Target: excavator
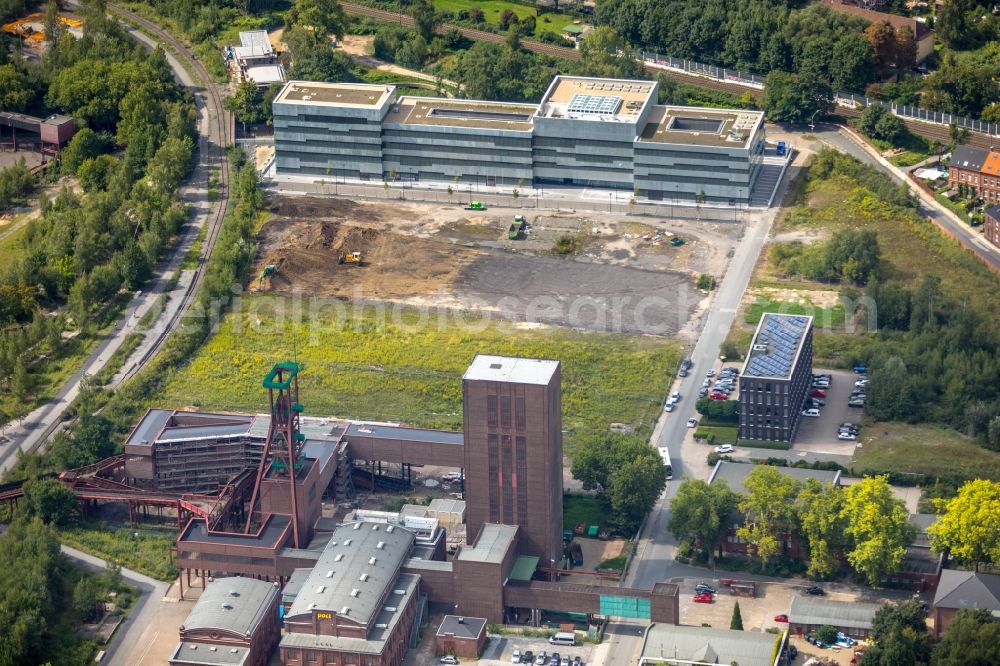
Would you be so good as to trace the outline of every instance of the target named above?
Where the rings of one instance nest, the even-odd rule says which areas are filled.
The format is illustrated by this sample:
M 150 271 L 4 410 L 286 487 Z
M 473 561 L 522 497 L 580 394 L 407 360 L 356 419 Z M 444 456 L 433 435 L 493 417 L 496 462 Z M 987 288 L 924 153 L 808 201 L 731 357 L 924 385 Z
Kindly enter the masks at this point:
M 261 271 L 259 275 L 259 279 L 258 288 L 262 288 L 264 279 L 267 277 L 277 273 L 277 266 L 274 264 L 267 264 Z

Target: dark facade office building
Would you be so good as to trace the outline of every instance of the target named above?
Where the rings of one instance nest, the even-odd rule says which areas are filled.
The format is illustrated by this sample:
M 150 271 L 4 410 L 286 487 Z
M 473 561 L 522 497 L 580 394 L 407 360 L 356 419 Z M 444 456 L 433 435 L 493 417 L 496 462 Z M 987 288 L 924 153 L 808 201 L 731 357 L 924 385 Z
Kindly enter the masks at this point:
M 477 355 L 463 377 L 466 487 L 477 491 L 466 493 L 466 528 L 470 543 L 487 523 L 497 523 L 519 526 L 521 534 L 519 542 L 521 554 L 537 556 L 546 567 L 562 558 L 562 445 L 560 364 L 555 361 Z
M 805 397 L 811 383 L 813 350 L 812 339 L 812 317 L 771 313 L 764 313 L 754 336 L 740 379 L 740 418 L 739 439 L 791 442 L 795 437 Z

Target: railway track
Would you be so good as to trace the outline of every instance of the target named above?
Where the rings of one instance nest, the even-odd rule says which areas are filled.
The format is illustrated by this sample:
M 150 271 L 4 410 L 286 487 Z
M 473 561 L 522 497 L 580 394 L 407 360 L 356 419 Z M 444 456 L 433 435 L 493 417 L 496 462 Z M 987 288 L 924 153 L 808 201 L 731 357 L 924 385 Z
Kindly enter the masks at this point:
M 207 172 L 213 167 L 219 170 L 218 186 L 219 192 L 218 205 L 209 214 L 205 222 L 207 226 L 202 248 L 201 260 L 176 312 L 151 347 L 123 377 L 122 382 L 132 377 L 158 353 L 172 333 L 176 330 L 193 301 L 204 279 L 205 268 L 217 241 L 222 224 L 229 208 L 230 179 L 229 164 L 225 149 L 234 142 L 234 121 L 224 107 L 222 97 L 209 72 L 194 53 L 187 46 L 154 23 L 118 5 L 108 3 L 108 10 L 126 19 L 171 48 L 178 58 L 185 60 L 202 84 L 202 88 L 195 88 L 196 94 L 201 93 L 208 112 L 208 123 L 203 133 L 210 156 L 205 160 Z
M 762 95 L 762 90 L 742 84 L 684 73 L 645 64 L 645 69 L 653 75 L 662 74 L 675 81 L 739 95 L 749 92 L 758 100 Z M 413 28 L 415 24 L 411 16 L 351 3 L 341 3 L 345 13 L 401 24 Z M 948 127 L 941 125 L 902 118 L 907 127 L 913 132 L 946 145 L 950 140 Z M 576 49 L 557 46 L 535 40 L 523 39 L 520 44 L 527 50 L 570 60 L 580 60 L 580 54 Z M 468 28 L 452 24 L 442 24 L 437 27 L 437 33 L 442 34 L 458 29 L 467 39 L 503 43 L 507 39 L 504 35 Z M 988 135 L 972 133 L 968 144 L 984 150 L 1000 143 L 996 138 Z M 860 117 L 860 111 L 838 106 L 833 114 L 846 118 Z

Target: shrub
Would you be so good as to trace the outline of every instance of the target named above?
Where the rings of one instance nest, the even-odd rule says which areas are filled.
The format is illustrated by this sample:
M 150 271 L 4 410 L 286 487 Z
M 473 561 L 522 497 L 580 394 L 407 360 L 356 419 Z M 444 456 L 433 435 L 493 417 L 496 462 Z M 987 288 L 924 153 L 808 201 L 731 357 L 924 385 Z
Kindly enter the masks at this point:
M 837 629 L 830 625 L 823 625 L 817 630 L 816 635 L 822 642 L 829 644 L 835 643 L 837 638 Z
M 699 276 L 696 284 L 697 288 L 704 291 L 710 291 L 715 289 L 716 285 L 716 279 L 711 274 L 703 274 Z
M 569 235 L 563 235 L 557 239 L 552 249 L 553 253 L 560 255 L 569 255 L 576 254 L 580 248 L 580 242 L 577 237 Z

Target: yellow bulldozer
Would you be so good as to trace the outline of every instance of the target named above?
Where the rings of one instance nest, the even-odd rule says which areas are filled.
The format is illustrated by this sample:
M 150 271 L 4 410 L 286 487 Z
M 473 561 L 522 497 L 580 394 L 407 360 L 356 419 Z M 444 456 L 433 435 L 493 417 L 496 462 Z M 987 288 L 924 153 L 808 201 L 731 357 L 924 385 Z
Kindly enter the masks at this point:
M 339 260 L 339 264 L 344 264 L 356 266 L 362 266 L 362 257 L 361 252 L 354 251 L 356 252 L 345 253 L 340 256 Z

